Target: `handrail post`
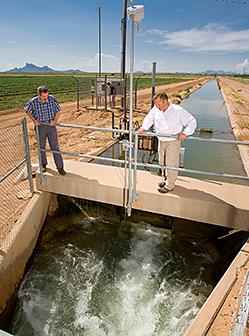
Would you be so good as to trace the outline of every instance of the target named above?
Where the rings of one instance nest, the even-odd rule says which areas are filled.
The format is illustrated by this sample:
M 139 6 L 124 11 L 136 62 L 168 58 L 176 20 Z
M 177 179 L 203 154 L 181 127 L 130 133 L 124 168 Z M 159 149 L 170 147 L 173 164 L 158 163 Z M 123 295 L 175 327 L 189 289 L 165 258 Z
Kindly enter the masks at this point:
M 40 183 L 42 184 L 44 181 L 43 169 L 42 162 L 41 154 L 40 139 L 38 126 L 36 125 L 35 127 L 37 143 L 38 155 L 39 162 L 40 178 Z
M 134 160 L 133 177 L 133 201 L 137 201 L 138 200 L 138 196 L 136 191 L 137 183 L 137 164 L 138 150 L 138 146 L 139 136 L 138 131 L 135 131 L 135 138 L 134 143 L 135 141 L 134 152 Z
M 26 117 L 23 117 L 22 119 L 23 137 L 24 137 L 25 151 L 26 160 L 28 177 L 29 181 L 29 185 L 31 194 L 34 194 L 34 188 L 32 176 L 32 167 L 31 160 L 29 143 L 28 139 L 27 122 Z

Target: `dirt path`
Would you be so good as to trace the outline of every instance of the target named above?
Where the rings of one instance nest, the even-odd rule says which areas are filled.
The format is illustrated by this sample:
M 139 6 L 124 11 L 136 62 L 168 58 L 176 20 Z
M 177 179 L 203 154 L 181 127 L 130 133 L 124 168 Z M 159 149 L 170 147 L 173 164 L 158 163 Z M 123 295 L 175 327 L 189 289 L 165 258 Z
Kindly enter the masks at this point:
M 249 82 L 242 81 L 237 79 L 233 79 L 228 77 L 224 77 L 220 79 L 220 80 L 227 85 L 234 91 L 237 92 L 238 96 L 248 101 L 249 101 Z
M 232 127 L 234 134 L 236 139 L 242 141 L 249 141 L 249 84 L 236 80 L 225 77 L 219 77 L 219 83 L 226 105 Z M 238 146 L 245 170 L 249 177 L 249 146 Z

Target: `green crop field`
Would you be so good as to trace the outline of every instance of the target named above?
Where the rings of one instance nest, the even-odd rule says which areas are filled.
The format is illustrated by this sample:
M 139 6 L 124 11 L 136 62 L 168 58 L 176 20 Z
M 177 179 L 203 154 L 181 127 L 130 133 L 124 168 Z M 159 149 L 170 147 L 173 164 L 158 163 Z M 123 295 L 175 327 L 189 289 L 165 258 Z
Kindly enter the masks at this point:
M 55 95 L 57 99 L 60 103 L 68 101 L 72 101 L 76 99 L 76 80 L 70 75 L 61 73 L 59 74 L 1 74 L 0 77 L 0 111 L 11 109 L 15 109 L 24 107 L 27 101 L 31 98 L 36 95 L 36 90 L 38 86 L 44 85 L 48 87 L 51 94 Z M 91 86 L 94 85 L 96 74 L 77 74 L 77 78 L 79 82 L 80 98 L 91 97 Z M 156 85 L 161 85 L 179 82 L 189 80 L 194 78 L 197 76 L 191 75 L 182 75 L 178 74 L 174 75 L 170 74 L 157 74 Z M 151 74 L 144 74 L 137 82 L 137 89 L 147 88 L 151 86 Z M 109 77 L 113 76 L 118 78 L 119 74 L 105 74 Z M 135 75 L 135 81 L 138 76 Z M 129 83 L 127 83 L 128 88 L 129 90 Z

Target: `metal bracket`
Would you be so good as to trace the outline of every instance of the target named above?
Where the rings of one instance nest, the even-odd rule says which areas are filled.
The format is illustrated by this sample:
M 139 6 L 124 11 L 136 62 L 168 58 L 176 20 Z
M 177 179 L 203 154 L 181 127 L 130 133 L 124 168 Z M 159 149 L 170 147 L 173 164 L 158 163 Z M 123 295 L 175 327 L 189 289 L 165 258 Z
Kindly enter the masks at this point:
M 133 195 L 133 201 L 138 202 L 139 201 L 141 196 L 139 192 L 134 192 Z

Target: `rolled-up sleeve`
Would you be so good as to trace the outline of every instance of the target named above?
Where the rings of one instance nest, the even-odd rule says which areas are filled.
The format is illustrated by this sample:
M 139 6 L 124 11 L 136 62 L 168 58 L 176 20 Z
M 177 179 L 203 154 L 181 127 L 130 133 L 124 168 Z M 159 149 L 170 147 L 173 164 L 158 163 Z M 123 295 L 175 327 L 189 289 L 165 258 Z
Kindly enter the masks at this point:
M 193 134 L 197 126 L 197 122 L 196 120 L 189 112 L 182 108 L 181 113 L 181 120 L 184 127 L 184 128 L 183 132 L 188 136 Z
M 154 111 L 152 108 L 150 111 L 144 119 L 142 126 L 143 129 L 148 130 L 154 123 Z

